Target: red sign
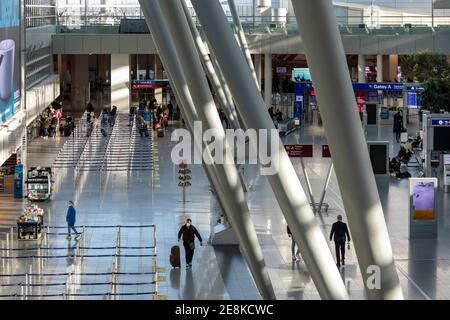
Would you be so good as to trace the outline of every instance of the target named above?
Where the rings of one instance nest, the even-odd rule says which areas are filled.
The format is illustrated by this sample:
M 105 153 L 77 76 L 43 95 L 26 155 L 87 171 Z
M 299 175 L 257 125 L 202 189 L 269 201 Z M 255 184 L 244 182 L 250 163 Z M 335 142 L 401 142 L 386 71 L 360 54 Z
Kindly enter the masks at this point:
M 331 153 L 328 145 L 322 145 L 322 157 L 325 158 L 331 158 Z
M 134 89 L 148 89 L 157 88 L 157 85 L 155 84 L 133 84 L 132 87 Z
M 289 156 L 289 157 L 298 158 L 312 158 L 313 156 L 313 145 L 301 145 L 297 144 L 299 145 L 285 145 L 285 149 Z

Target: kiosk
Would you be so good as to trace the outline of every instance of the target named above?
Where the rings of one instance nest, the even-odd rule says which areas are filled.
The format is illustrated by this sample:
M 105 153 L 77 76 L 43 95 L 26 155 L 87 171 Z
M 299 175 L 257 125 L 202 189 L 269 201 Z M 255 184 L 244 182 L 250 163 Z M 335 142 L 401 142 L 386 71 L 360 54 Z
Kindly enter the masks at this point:
M 42 230 L 43 220 L 44 211 L 36 205 L 31 205 L 25 209 L 23 214 L 17 219 L 18 235 L 18 240 L 36 240 L 40 239 Z
M 390 145 L 388 141 L 367 141 L 368 149 L 372 166 L 375 176 L 382 176 L 389 177 L 390 173 L 389 170 L 389 145 Z
M 449 193 L 450 191 L 450 154 L 447 154 L 443 156 L 444 172 L 444 179 L 443 183 L 444 187 L 444 192 Z
M 26 183 L 27 185 L 27 196 L 29 200 L 34 201 L 46 201 L 51 199 L 52 193 L 52 179 L 51 168 L 47 167 L 38 168 L 32 168 L 28 170 Z
M 450 154 L 450 114 L 433 114 L 423 113 L 423 145 L 424 169 L 427 177 L 434 177 L 438 178 L 440 188 L 444 189 L 444 185 L 446 182 L 445 173 L 448 167 L 445 163 L 446 155 Z
M 437 239 L 437 220 L 436 199 L 436 195 L 438 183 L 438 178 L 410 178 L 409 193 L 410 197 L 409 223 L 409 239 Z

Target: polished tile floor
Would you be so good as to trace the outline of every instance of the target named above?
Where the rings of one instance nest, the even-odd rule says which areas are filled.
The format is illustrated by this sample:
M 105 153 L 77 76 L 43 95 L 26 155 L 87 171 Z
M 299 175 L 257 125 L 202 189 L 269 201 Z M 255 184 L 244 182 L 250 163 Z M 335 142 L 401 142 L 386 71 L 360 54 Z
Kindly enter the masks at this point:
M 38 204 L 46 210 L 46 224 L 64 226 L 68 199 L 74 199 L 77 204 L 77 225 L 133 225 L 156 224 L 157 258 L 126 258 L 121 261 L 121 271 L 146 272 L 156 266 L 166 278 L 157 285 L 158 295 L 165 295 L 169 299 L 258 299 L 259 296 L 237 246 L 213 247 L 209 245 L 197 246 L 192 270 L 171 269 L 168 259 L 170 247 L 176 243 L 178 230 L 186 217 L 191 218 L 205 240 L 209 237 L 211 229 L 220 214 L 217 202 L 210 191 L 209 184 L 201 166 L 192 165 L 192 186 L 187 188 L 185 202 L 178 184 L 178 167 L 171 162 L 170 155 L 174 142 L 170 142 L 170 132 L 163 138 L 152 137 L 152 170 L 125 172 L 90 172 L 79 175 L 70 170 L 58 169 L 56 194 L 51 202 Z M 408 240 L 408 181 L 392 178 L 387 181 L 379 181 L 379 188 L 404 295 L 408 299 L 450 299 L 450 262 L 449 237 L 450 195 L 439 194 L 439 236 L 437 240 Z M 246 166 L 245 177 L 250 187 L 248 202 L 276 294 L 278 299 L 320 299 L 307 269 L 302 262 L 292 262 L 290 251 L 291 243 L 286 234 L 286 223 L 266 178 L 258 175 L 258 168 Z M 330 160 L 319 158 L 321 145 L 327 143 L 322 126 L 312 125 L 285 138 L 286 143 L 314 143 L 316 158 L 305 160 L 314 195 L 318 198 L 325 179 Z M 354 250 L 347 252 L 347 266 L 340 272 L 352 299 L 365 299 L 363 285 Z M 333 173 L 325 200 L 330 206 L 328 214 L 316 217 L 326 236 L 338 213 L 345 214 L 336 179 Z M 87 258 L 81 265 L 67 259 L 47 265 L 47 272 L 61 271 L 76 266 L 87 272 L 111 272 L 112 261 L 108 258 Z M 26 202 L 8 198 L 0 198 L 0 221 L 2 225 L 12 225 Z M 111 230 L 91 229 L 86 232 L 86 246 L 110 246 L 114 241 L 114 234 Z M 149 245 L 150 231 L 140 230 L 135 233 L 129 229 L 123 236 L 129 246 L 140 246 Z M 385 126 L 376 137 L 367 137 L 371 139 L 394 141 L 391 126 Z M 7 271 L 17 273 L 24 272 L 29 266 L 30 261 L 17 260 Z M 68 246 L 64 235 L 56 235 L 50 239 L 52 246 Z M 32 143 L 33 153 L 28 154 L 30 163 L 39 163 L 39 152 Z M 298 160 L 292 160 L 305 189 L 306 183 Z M 119 289 L 123 292 L 151 290 L 137 285 Z M 117 297 L 121 299 L 150 299 L 151 295 Z M 79 281 L 107 281 L 103 275 Z M 149 277 L 133 277 L 122 281 L 145 281 Z M 0 283 L 12 283 L 18 279 L 1 278 Z M 398 144 L 392 142 L 391 155 L 398 151 Z M 50 141 L 46 144 L 61 146 L 55 141 Z M 9 288 L 1 288 L 1 293 L 8 292 Z M 99 250 L 92 250 L 88 253 L 99 254 Z M 0 232 L 7 232 L 7 228 L 3 226 Z M 15 241 L 16 246 L 26 245 Z M 330 244 L 330 249 L 334 254 L 334 247 Z M 181 262 L 184 268 L 184 252 Z M 79 287 L 73 292 L 82 292 Z M 415 131 L 411 125 L 411 135 Z

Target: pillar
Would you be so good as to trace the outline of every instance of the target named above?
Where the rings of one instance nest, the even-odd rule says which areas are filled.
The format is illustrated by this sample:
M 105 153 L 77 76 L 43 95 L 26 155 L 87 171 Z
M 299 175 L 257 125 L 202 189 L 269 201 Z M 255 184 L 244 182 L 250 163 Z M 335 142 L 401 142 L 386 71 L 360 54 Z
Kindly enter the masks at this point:
M 382 83 L 383 81 L 383 55 L 377 55 L 377 81 L 378 83 Z
M 215 129 L 219 140 L 225 138 L 223 129 L 217 112 L 191 35 L 181 5 L 178 0 L 165 0 L 161 1 L 153 0 L 140 0 L 141 7 L 144 13 L 150 30 L 162 59 L 166 66 L 170 77 L 174 82 L 177 95 L 183 99 L 180 105 L 184 110 L 190 127 L 196 121 L 200 120 L 205 130 Z M 217 164 L 209 165 L 204 162 L 204 167 L 220 198 L 222 204 L 226 203 L 226 214 L 235 229 L 244 257 L 248 264 L 256 284 L 264 299 L 276 299 L 265 265 L 261 249 L 257 240 L 256 233 L 250 217 L 242 187 L 238 182 L 238 173 L 234 164 L 228 162 L 230 155 L 227 147 L 225 164 Z M 205 150 L 207 154 L 211 155 L 211 151 L 201 139 L 194 139 L 198 151 Z
M 316 220 L 304 191 L 301 185 L 291 161 L 287 155 L 281 140 L 278 149 L 270 150 L 270 157 L 279 161 L 278 170 L 267 177 L 285 218 L 299 247 L 308 269 L 319 293 L 323 299 L 348 299 L 348 295 L 323 234 Z M 268 112 L 261 112 L 261 106 L 264 102 L 253 78 L 247 67 L 247 62 L 240 49 L 230 28 L 224 12 L 218 1 L 191 0 L 212 50 L 218 61 L 229 86 L 239 112 L 246 128 L 269 130 L 270 133 L 276 131 Z M 258 154 L 260 161 L 264 155 L 260 148 Z M 270 60 L 270 55 L 265 60 Z
M 397 77 L 398 73 L 399 59 L 398 55 L 390 55 L 389 58 L 389 77 L 390 81 L 394 81 Z
M 241 128 L 236 110 L 232 99 L 227 98 L 223 87 L 226 86 L 226 82 L 220 80 L 218 75 L 216 71 L 206 47 L 193 21 L 189 10 L 185 2 L 181 1 L 186 18 L 200 58 L 204 69 L 213 88 L 217 96 L 220 107 L 222 108 L 233 129 L 239 129 Z
M 258 87 L 257 79 L 254 66 L 251 57 L 250 51 L 248 46 L 246 37 L 242 26 L 236 6 L 234 0 L 228 0 L 229 8 L 231 12 L 234 24 L 236 34 L 237 34 L 238 41 L 249 66 L 251 73 L 254 78 L 254 79 Z
M 111 54 L 111 105 L 116 105 L 119 112 L 128 112 L 130 103 L 130 90 L 127 85 L 129 84 L 130 80 L 130 63 L 128 54 Z
M 254 57 L 254 64 L 256 77 L 257 79 L 258 87 L 261 88 L 262 70 L 262 63 L 261 54 L 255 54 Z
M 269 109 L 272 105 L 272 79 L 273 75 L 272 68 L 272 56 L 270 53 L 266 53 L 264 57 L 264 94 L 266 106 L 266 109 Z
M 364 283 L 368 299 L 404 299 L 401 289 L 388 233 L 363 130 L 357 110 L 352 84 L 348 75 L 344 49 L 332 2 L 327 0 L 293 0 L 293 5 L 301 36 L 310 68 L 325 130 L 330 148 L 337 178 L 353 239 L 354 246 Z M 378 269 L 377 276 L 380 281 L 380 287 L 368 287 L 372 280 L 373 268 Z
M 83 111 L 87 103 L 90 99 L 89 76 L 89 55 L 72 55 L 71 58 L 71 99 L 72 111 Z M 98 111 L 100 107 L 94 104 L 94 106 Z
M 365 56 L 361 54 L 359 54 L 358 57 L 358 82 L 361 83 L 366 83 L 365 66 L 366 68 Z

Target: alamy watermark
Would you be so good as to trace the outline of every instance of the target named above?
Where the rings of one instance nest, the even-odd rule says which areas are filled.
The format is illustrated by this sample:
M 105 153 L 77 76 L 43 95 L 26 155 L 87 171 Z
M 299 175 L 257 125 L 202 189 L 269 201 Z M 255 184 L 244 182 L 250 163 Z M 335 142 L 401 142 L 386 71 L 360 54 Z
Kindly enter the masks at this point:
M 188 164 L 226 165 L 233 164 L 258 164 L 258 159 L 261 166 L 261 175 L 275 175 L 279 170 L 281 151 L 283 147 L 280 143 L 279 132 L 275 129 L 249 129 L 245 131 L 241 129 L 226 129 L 225 132 L 221 129 L 210 129 L 203 131 L 203 126 L 201 121 L 194 121 L 193 136 L 187 129 L 178 129 L 174 130 L 171 136 L 171 141 L 178 142 L 172 149 L 171 156 L 173 163 L 177 164 L 184 160 Z M 196 146 L 197 152 L 193 151 L 193 147 L 192 142 Z M 202 150 L 200 155 L 198 150 Z

